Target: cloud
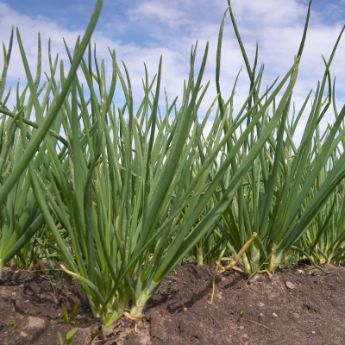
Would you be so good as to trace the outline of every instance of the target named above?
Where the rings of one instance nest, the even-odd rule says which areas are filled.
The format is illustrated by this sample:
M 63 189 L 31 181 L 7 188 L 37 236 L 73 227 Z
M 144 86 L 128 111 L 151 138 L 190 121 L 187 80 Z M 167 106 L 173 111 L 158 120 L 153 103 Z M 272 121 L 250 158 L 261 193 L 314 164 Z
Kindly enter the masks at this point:
M 34 18 L 24 15 L 14 10 L 10 7 L 0 2 L 0 40 L 7 45 L 12 27 L 18 27 L 28 61 L 33 71 L 37 62 L 37 51 L 38 33 L 40 33 L 42 42 L 43 70 L 48 71 L 48 63 L 47 54 L 48 40 L 51 39 L 53 51 L 54 54 L 59 53 L 61 58 L 67 61 L 67 55 L 64 48 L 63 37 L 70 46 L 74 44 L 78 36 L 82 34 L 82 31 L 70 31 L 56 24 L 51 20 L 38 16 Z M 13 48 L 8 76 L 11 80 L 25 79 L 25 73 L 16 38 Z M 3 64 L 2 55 L 0 63 Z
M 266 27 L 268 25 L 277 26 L 294 25 L 299 21 L 304 19 L 307 7 L 294 0 L 266 0 L 264 1 L 248 0 L 246 1 L 231 1 L 233 7 L 239 20 L 245 20 L 247 23 L 251 23 L 250 27 L 261 27 L 263 23 Z
M 154 1 L 145 1 L 141 3 L 134 9 L 128 11 L 130 21 L 134 22 L 141 21 L 146 22 L 157 21 L 161 24 L 166 24 L 172 27 L 176 27 L 176 25 L 181 25 L 184 18 L 184 13 L 174 6 L 168 3 L 164 4 L 162 2 Z

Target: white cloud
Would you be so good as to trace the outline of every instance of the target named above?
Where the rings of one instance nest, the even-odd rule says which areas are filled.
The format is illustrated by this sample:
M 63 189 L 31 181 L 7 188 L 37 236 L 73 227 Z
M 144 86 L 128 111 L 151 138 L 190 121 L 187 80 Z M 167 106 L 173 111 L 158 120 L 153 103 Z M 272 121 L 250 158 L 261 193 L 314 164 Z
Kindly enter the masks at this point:
M 233 7 L 237 17 L 240 20 L 245 20 L 251 23 L 253 26 L 258 27 L 262 24 L 267 25 L 279 26 L 292 25 L 296 24 L 296 22 L 305 17 L 306 7 L 294 0 L 266 0 L 264 1 L 250 0 L 244 1 L 231 1 Z
M 129 11 L 129 18 L 132 22 L 139 21 L 148 22 L 151 20 L 156 20 L 163 24 L 167 24 L 172 27 L 179 25 L 184 17 L 184 13 L 169 3 L 163 4 L 162 2 L 154 1 L 144 1 L 135 8 Z
M 52 21 L 41 17 L 32 18 L 28 16 L 19 13 L 13 10 L 7 5 L 0 3 L 0 40 L 7 46 L 12 27 L 18 27 L 28 61 L 33 72 L 37 62 L 37 46 L 38 34 L 40 31 L 42 43 L 43 68 L 46 72 L 48 69 L 47 51 L 48 43 L 50 37 L 52 42 L 53 53 L 59 53 L 60 57 L 67 61 L 67 55 L 64 48 L 63 37 L 66 41 L 68 45 L 72 47 L 78 36 L 83 33 L 80 31 L 70 31 L 56 24 Z M 25 73 L 17 42 L 15 38 L 12 52 L 10 66 L 8 73 L 8 78 L 14 80 L 25 79 Z M 2 67 L 3 62 L 2 56 L 0 62 Z

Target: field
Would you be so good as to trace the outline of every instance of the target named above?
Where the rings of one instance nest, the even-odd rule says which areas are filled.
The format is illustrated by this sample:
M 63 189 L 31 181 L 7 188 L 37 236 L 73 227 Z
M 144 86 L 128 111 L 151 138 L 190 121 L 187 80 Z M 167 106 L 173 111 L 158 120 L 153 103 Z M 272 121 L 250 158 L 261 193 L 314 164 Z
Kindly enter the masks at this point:
M 259 64 L 259 48 L 251 61 L 241 37 L 230 2 L 220 25 L 216 55 L 215 86 L 217 93 L 206 111 L 201 110 L 210 82 L 204 79 L 205 66 L 209 55 L 209 45 L 192 47 L 189 61 L 190 71 L 184 83 L 182 99 L 169 100 L 164 93 L 161 81 L 164 57 L 160 59 L 156 74 L 151 79 L 146 65 L 142 83 L 144 97 L 140 100 L 133 94 L 130 73 L 125 64 L 119 62 L 115 51 L 109 49 L 110 71 L 100 59 L 90 42 L 103 2 L 98 0 L 84 35 L 77 40 L 74 47 L 64 46 L 69 62 L 63 61 L 48 48 L 49 70 L 42 70 L 42 43 L 38 35 L 36 68 L 30 68 L 19 30 L 13 31 L 3 49 L 3 62 L 0 87 L 0 306 L 6 311 L 0 320 L 0 340 L 5 344 L 53 344 L 140 343 L 139 338 L 154 344 L 341 344 L 345 337 L 342 287 L 345 279 L 343 265 L 345 261 L 345 106 L 339 109 L 334 78 L 331 73 L 332 62 L 344 30 L 340 32 L 328 57 L 324 58 L 324 75 L 298 109 L 294 101 L 294 92 L 308 30 L 311 3 L 308 9 L 299 47 L 288 71 L 270 85 L 263 85 L 264 66 Z M 236 79 L 230 92 L 225 92 L 220 84 L 225 19 L 230 19 L 243 59 L 248 79 L 248 96 L 239 107 L 236 98 Z M 26 76 L 26 84 L 7 85 L 7 73 L 14 43 L 18 45 Z M 297 135 L 297 128 L 303 127 L 302 135 Z

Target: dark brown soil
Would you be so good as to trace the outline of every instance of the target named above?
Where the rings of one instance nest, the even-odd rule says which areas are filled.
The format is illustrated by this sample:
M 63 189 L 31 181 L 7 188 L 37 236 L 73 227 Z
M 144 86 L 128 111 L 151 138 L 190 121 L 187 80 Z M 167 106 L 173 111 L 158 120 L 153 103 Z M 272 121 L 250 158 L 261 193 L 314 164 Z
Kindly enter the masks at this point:
M 345 345 L 345 267 L 325 266 L 328 273 L 303 265 L 279 271 L 274 276 L 262 275 L 253 280 L 247 281 L 237 272 L 227 272 L 216 279 L 213 302 L 211 302 L 213 274 L 209 267 L 199 267 L 188 263 L 181 266 L 163 282 L 147 307 L 146 314 L 147 319 L 144 323 L 133 325 L 130 320 L 121 319 L 113 329 L 103 331 L 101 335 L 99 322 L 92 317 L 85 298 L 77 284 L 70 278 L 63 276 L 59 277 L 38 271 L 16 271 L 10 268 L 4 271 L 0 280 L 0 345 L 44 345 L 57 344 L 57 332 L 64 336 L 74 327 L 78 327 L 78 332 L 72 339 L 72 344 L 81 345 L 95 344 L 110 345 L 186 345 L 193 344 L 212 345 Z
M 44 268 L 39 266 L 30 271 L 7 269 L 3 270 L 0 280 L 0 345 L 18 345 L 35 344 L 39 345 L 58 344 L 57 336 L 59 332 L 65 338 L 66 333 L 75 327 L 81 328 L 73 338 L 73 344 L 84 344 L 88 335 L 97 330 L 100 325 L 93 319 L 86 299 L 77 283 L 69 277 L 59 273 L 54 275 L 52 271 L 45 272 Z

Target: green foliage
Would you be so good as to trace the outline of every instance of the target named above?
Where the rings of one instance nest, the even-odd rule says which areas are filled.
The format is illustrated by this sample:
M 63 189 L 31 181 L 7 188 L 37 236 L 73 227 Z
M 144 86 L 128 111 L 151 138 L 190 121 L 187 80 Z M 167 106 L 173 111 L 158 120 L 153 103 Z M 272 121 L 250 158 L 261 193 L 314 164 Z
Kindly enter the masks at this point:
M 28 83 L 21 92 L 17 89 L 14 110 L 7 108 L 9 93 L 5 94 L 6 76 L 12 48 L 13 32 L 8 47 L 4 49 L 4 63 L 0 85 L 0 268 L 15 256 L 27 264 L 33 252 L 56 258 L 62 269 L 80 282 L 94 314 L 109 325 L 125 313 L 133 319 L 142 317 L 145 305 L 161 281 L 185 258 L 194 255 L 199 263 L 217 261 L 236 253 L 236 258 L 228 260 L 230 269 L 241 260 L 244 271 L 250 274 L 264 270 L 275 271 L 286 255 L 305 256 L 316 262 L 344 262 L 344 223 L 345 129 L 344 124 L 345 108 L 338 112 L 335 105 L 334 87 L 331 82 L 330 66 L 341 36 L 341 32 L 329 59 L 325 63 L 325 74 L 313 93 L 309 94 L 300 110 L 296 113 L 293 104 L 293 94 L 308 27 L 310 7 L 298 52 L 287 73 L 262 92 L 263 66 L 258 67 L 258 48 L 251 64 L 238 30 L 230 2 L 219 31 L 215 77 L 217 96 L 204 114 L 200 110 L 209 86 L 203 79 L 209 49 L 206 45 L 199 64 L 197 46 L 191 49 L 189 74 L 183 86 L 182 100 L 163 100 L 161 86 L 163 59 L 159 61 L 157 72 L 151 79 L 146 66 L 143 81 L 144 97 L 139 101 L 133 93 L 130 76 L 125 64 L 120 65 L 114 51 L 109 51 L 110 71 L 89 44 L 102 2 L 98 1 L 85 35 L 72 49 L 65 45 L 70 67 L 69 74 L 65 73 L 66 65 L 48 51 L 49 71 L 42 83 L 41 46 L 39 37 L 36 74 L 32 75 L 18 30 L 17 39 Z M 247 98 L 236 113 L 234 108 L 237 77 L 229 97 L 224 97 L 220 83 L 224 23 L 229 14 L 242 54 L 249 82 Z M 320 133 L 320 123 L 332 104 L 335 118 L 324 133 Z M 69 312 L 63 306 L 62 317 L 65 322 L 73 321 L 78 309 Z M 303 118 L 308 120 L 300 141 L 296 141 L 296 131 Z M 73 329 L 65 336 L 57 335 L 61 344 L 70 342 L 75 333 Z M 210 120 L 213 125 L 208 133 L 204 130 Z
M 5 116 L 1 116 L 0 129 L 1 146 L 0 152 L 0 270 L 23 246 L 27 245 L 34 233 L 43 226 L 43 218 L 38 212 L 38 207 L 34 200 L 26 170 L 30 162 L 33 169 L 42 163 L 42 156 L 37 153 L 41 143 L 56 119 L 74 78 L 81 59 L 88 44 L 98 18 L 102 4 L 102 0 L 98 0 L 95 9 L 83 38 L 77 42 L 68 75 L 62 82 L 60 90 L 54 83 L 54 76 L 57 66 L 51 64 L 51 79 L 46 83 L 40 86 L 41 74 L 41 50 L 40 35 L 38 39 L 38 59 L 35 79 L 31 73 L 18 28 L 16 32 L 17 40 L 28 84 L 20 94 L 18 85 L 16 95 L 16 103 L 12 112 L 6 106 L 11 91 L 4 98 L 4 93 L 6 82 L 6 77 L 10 61 L 13 41 L 13 31 L 12 31 L 8 48 L 4 48 L 4 63 L 0 83 L 0 112 Z M 32 114 L 40 125 L 32 124 L 29 119 Z
M 61 332 L 57 332 L 57 343 L 60 345 L 72 345 L 72 338 L 77 334 L 78 330 L 78 328 L 72 328 L 63 336 Z
M 242 258 L 242 262 L 245 272 L 250 274 L 265 270 L 272 272 L 278 267 L 291 248 L 306 232 L 341 182 L 345 175 L 345 154 L 343 148 L 339 146 L 344 139 L 344 130 L 342 125 L 345 114 L 345 107 L 338 114 L 320 141 L 318 127 L 331 103 L 332 88 L 329 69 L 342 33 L 342 29 L 329 59 L 325 64 L 325 71 L 323 79 L 317 86 L 311 105 L 311 110 L 306 115 L 307 103 L 311 97 L 309 93 L 300 111 L 296 114 L 289 115 L 292 108 L 292 93 L 296 75 L 291 77 L 288 91 L 272 102 L 272 106 L 261 119 L 229 170 L 224 177 L 224 188 L 231 183 L 231 177 L 237 169 L 238 165 L 257 144 L 253 140 L 272 119 L 279 114 L 280 123 L 270 135 L 259 156 L 248 169 L 236 196 L 225 211 L 219 227 L 235 252 L 239 252 L 245 243 L 250 239 L 254 232 L 258 234 L 257 238 Z M 251 102 L 256 105 L 253 113 L 261 111 L 262 105 L 257 100 L 260 94 L 260 88 L 256 87 L 255 80 L 260 78 L 260 72 L 256 76 L 257 55 L 253 67 L 250 66 L 245 50 L 238 32 L 234 17 L 230 6 L 230 14 L 246 65 L 251 83 Z M 296 128 L 300 125 L 302 116 L 308 120 L 298 145 L 295 136 Z M 310 8 L 309 8 L 303 36 L 296 59 L 300 60 L 304 45 L 309 20 Z M 241 134 L 232 140 L 236 143 L 241 138 Z M 219 34 L 222 38 L 223 25 Z M 328 94 L 324 100 L 325 90 Z M 322 172 L 323 178 L 319 179 Z M 333 164 L 329 164 L 331 158 Z
M 180 109 L 171 116 L 174 106 L 167 104 L 164 116 L 160 116 L 159 102 L 161 63 L 153 81 L 149 82 L 147 72 L 144 86 L 145 96 L 138 109 L 134 114 L 130 80 L 126 69 L 124 78 L 116 61 L 115 54 L 111 53 L 113 67 L 111 85 L 106 89 L 104 64 L 92 74 L 91 49 L 89 53 L 88 63 L 82 62 L 83 75 L 88 83 L 88 92 L 76 78 L 70 96 L 70 102 L 65 102 L 61 110 L 65 117 L 62 123 L 68 145 L 64 155 L 48 146 L 44 154 L 47 159 L 43 167 L 43 173 L 38 169 L 30 171 L 34 191 L 47 223 L 53 233 L 61 251 L 65 265 L 64 270 L 78 279 L 85 289 L 94 313 L 108 323 L 116 319 L 129 307 L 135 317 L 140 316 L 147 301 L 159 283 L 189 252 L 206 231 L 217 221 L 219 212 L 214 208 L 205 216 L 201 217 L 223 173 L 230 164 L 230 159 L 226 160 L 213 180 L 208 181 L 208 167 L 215 163 L 219 151 L 246 116 L 242 117 L 224 137 L 205 151 L 202 163 L 188 176 L 196 156 L 196 144 L 205 124 L 199 124 L 197 114 L 204 93 L 201 84 L 207 53 L 206 47 L 199 73 L 194 72 L 196 49 L 191 52 L 191 69 Z M 111 104 L 118 77 L 126 103 L 117 109 Z M 228 196 L 234 193 L 245 170 L 243 166 L 243 171 L 237 175 L 234 184 L 227 189 Z M 61 224 L 68 235 L 69 242 L 64 241 L 56 223 Z M 271 129 L 267 129 L 257 145 L 262 145 Z M 226 196 L 215 206 L 219 208 L 228 203 Z M 244 164 L 248 164 L 259 153 L 257 149 Z M 240 142 L 234 149 L 233 156 L 240 146 Z M 98 89 L 101 97 L 96 96 Z M 93 62 L 97 66 L 96 56 Z M 91 94 L 88 101 L 86 94 Z M 48 169 L 48 175 L 43 174 Z

